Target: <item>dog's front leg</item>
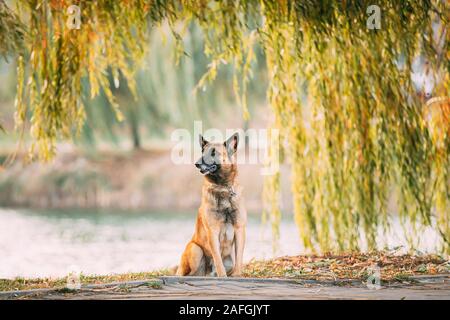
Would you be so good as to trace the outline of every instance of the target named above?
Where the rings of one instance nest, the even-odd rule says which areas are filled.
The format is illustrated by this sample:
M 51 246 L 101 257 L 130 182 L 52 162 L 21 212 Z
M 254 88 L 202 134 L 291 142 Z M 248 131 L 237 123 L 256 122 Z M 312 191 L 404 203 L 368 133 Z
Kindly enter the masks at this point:
M 240 276 L 242 272 L 243 254 L 245 242 L 245 227 L 243 226 L 237 226 L 239 227 L 235 227 L 235 256 L 236 254 L 235 261 L 235 266 L 233 271 L 232 276 Z
M 209 228 L 208 233 L 208 239 L 213 260 L 213 261 L 218 277 L 227 277 L 226 272 L 221 255 L 220 248 L 219 236 L 220 230 L 216 228 Z

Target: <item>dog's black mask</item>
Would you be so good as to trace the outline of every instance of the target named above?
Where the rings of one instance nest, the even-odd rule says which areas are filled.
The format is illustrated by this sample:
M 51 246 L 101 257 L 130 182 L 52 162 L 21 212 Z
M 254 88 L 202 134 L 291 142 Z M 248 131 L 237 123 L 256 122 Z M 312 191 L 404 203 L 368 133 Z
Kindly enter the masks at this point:
M 195 164 L 195 165 L 199 170 L 200 168 L 200 173 L 205 174 L 203 175 L 213 174 L 217 172 L 219 170 L 220 166 L 211 155 L 203 155 Z

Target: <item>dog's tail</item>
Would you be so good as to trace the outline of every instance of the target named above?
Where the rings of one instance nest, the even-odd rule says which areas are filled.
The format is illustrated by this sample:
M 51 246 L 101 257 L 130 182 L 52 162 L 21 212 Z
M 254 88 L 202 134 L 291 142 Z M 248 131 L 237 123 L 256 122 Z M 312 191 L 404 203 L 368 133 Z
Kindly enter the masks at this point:
M 178 265 L 175 266 L 171 267 L 168 269 L 169 276 L 170 275 L 176 275 L 178 269 Z

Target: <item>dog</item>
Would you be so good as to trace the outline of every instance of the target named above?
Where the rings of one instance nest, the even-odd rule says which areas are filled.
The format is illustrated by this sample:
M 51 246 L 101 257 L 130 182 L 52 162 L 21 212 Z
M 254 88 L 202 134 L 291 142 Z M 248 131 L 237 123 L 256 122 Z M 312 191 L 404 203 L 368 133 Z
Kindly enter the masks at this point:
M 204 176 L 204 181 L 202 189 L 202 198 L 197 217 L 194 235 L 183 252 L 176 274 L 180 276 L 216 276 L 220 277 L 235 276 L 240 276 L 242 272 L 243 255 L 246 235 L 247 214 L 242 195 L 242 190 L 237 181 L 237 149 L 240 136 L 236 133 L 222 143 L 212 143 L 205 140 L 201 134 L 199 140 L 202 151 L 202 157 L 194 164 Z

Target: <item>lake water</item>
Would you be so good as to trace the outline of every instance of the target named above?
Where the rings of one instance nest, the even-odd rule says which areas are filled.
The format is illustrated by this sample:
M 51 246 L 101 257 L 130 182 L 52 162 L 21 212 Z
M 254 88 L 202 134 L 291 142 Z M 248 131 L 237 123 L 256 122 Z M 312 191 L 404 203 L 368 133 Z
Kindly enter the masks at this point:
M 28 210 L 0 209 L 0 278 L 29 277 L 63 277 L 74 267 L 86 274 L 103 274 L 148 271 L 177 265 L 181 254 L 186 244 L 191 237 L 194 229 L 195 213 L 152 213 L 96 211 L 48 211 L 44 212 Z M 273 254 L 270 225 L 262 225 L 259 216 L 250 216 L 248 225 L 244 260 L 271 258 Z M 299 240 L 297 228 L 291 218 L 287 218 L 281 222 L 281 237 L 276 255 L 296 255 L 304 252 Z M 436 234 L 429 230 L 424 230 L 422 242 L 417 248 L 424 251 L 433 251 L 438 241 Z M 403 238 L 394 232 L 389 237 L 388 241 L 390 246 L 406 244 Z

